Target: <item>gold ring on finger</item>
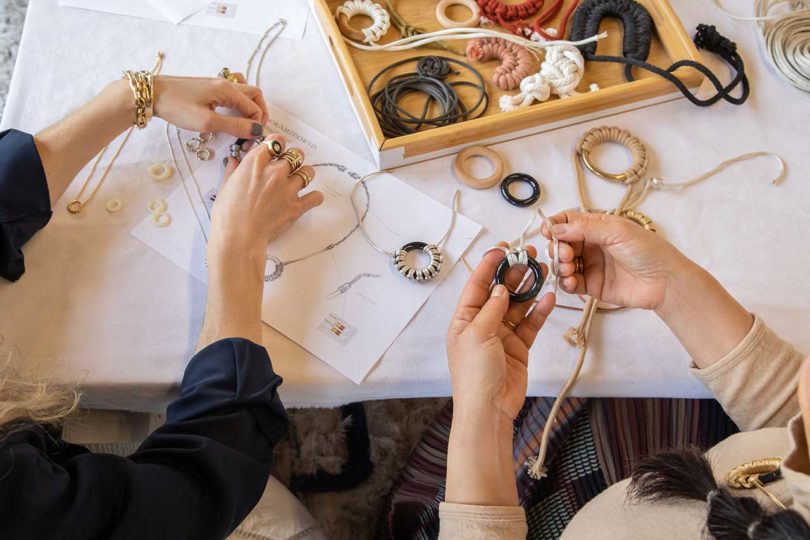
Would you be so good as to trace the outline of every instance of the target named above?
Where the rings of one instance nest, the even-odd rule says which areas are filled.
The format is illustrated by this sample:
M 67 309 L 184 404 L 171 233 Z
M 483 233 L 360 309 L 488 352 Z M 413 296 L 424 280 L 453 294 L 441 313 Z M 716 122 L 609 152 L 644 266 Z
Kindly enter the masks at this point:
M 303 153 L 295 148 L 292 148 L 282 153 L 279 157 L 279 159 L 282 159 L 288 162 L 290 166 L 291 174 L 299 169 L 303 164 Z
M 273 160 L 277 159 L 284 153 L 283 146 L 278 140 L 266 140 L 261 143 L 265 145 L 269 153 L 270 159 Z
M 578 256 L 574 258 L 573 262 L 575 267 L 574 269 L 574 273 L 577 274 L 584 274 L 584 261 L 583 257 L 579 256 Z
M 304 184 L 301 189 L 306 189 L 313 179 L 305 172 L 300 168 L 294 172 L 289 176 L 298 176 L 302 180 Z
M 218 74 L 219 77 L 227 80 L 232 83 L 239 83 L 239 81 L 235 74 L 233 74 L 229 68 L 225 67 L 226 68 L 222 68 Z
M 503 318 L 502 323 L 513 331 L 513 332 L 516 331 L 518 325 L 512 322 L 505 319 L 504 320 Z

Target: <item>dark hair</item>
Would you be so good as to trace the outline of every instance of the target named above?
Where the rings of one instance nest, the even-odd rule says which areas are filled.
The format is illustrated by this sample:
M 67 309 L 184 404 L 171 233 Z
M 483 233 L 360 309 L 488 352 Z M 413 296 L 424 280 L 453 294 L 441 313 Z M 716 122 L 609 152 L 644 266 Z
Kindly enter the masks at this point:
M 692 446 L 662 452 L 639 463 L 633 470 L 627 496 L 637 501 L 661 501 L 671 499 L 681 499 L 707 501 L 708 509 L 705 530 L 709 538 L 720 540 L 789 540 L 799 538 L 810 538 L 810 527 L 798 513 L 792 510 L 783 510 L 769 514 L 753 497 L 735 497 L 726 489 L 716 483 L 710 464 L 701 449 Z

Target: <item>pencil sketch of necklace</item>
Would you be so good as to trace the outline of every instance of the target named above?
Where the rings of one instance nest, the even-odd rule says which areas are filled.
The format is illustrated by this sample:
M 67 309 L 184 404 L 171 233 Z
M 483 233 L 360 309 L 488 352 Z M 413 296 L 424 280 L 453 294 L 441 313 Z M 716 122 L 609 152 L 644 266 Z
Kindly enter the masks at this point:
M 342 237 L 338 240 L 329 244 L 323 248 L 305 255 L 284 261 L 270 254 L 267 255 L 267 260 L 273 263 L 273 270 L 265 275 L 265 282 L 269 282 L 274 281 L 282 275 L 285 268 L 291 265 L 317 256 L 332 250 L 347 240 L 354 233 L 359 229 L 360 225 L 367 215 L 370 207 L 368 190 L 366 188 L 366 205 L 361 219 Z M 362 176 L 350 170 L 344 165 L 336 163 L 320 163 L 311 165 L 315 168 L 322 167 L 331 167 L 337 169 L 340 173 L 345 174 L 355 181 L 359 180 Z
M 364 278 L 376 278 L 383 277 L 379 274 L 365 273 L 357 274 L 353 279 L 342 284 L 334 291 L 328 294 L 326 298 L 331 300 L 343 295 L 350 291 L 353 286 L 359 281 Z

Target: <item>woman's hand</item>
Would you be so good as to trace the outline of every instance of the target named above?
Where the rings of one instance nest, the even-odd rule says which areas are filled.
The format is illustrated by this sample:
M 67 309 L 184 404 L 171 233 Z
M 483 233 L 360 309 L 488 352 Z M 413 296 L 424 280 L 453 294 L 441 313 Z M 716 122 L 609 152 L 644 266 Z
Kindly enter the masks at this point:
M 566 292 L 593 296 L 599 300 L 626 307 L 656 310 L 663 305 L 674 278 L 687 267 L 694 266 L 689 260 L 663 238 L 624 218 L 606 214 L 592 214 L 569 211 L 551 217 L 554 233 L 560 241 L 559 251 L 560 261 L 560 286 Z M 584 273 L 575 273 L 574 257 L 582 257 Z M 544 235 L 550 239 L 548 231 L 544 228 Z
M 202 132 L 223 132 L 241 138 L 257 137 L 264 134 L 264 125 L 268 120 L 268 110 L 260 88 L 244 84 L 244 77 L 240 74 L 234 74 L 240 82 L 235 83 L 219 78 L 199 78 L 160 76 L 154 77 L 154 114 L 170 123 L 187 130 Z M 231 108 L 242 116 L 226 116 L 215 111 L 217 107 Z
M 453 418 L 449 441 L 445 500 L 452 503 L 501 506 L 516 506 L 518 502 L 512 454 L 513 422 L 524 402 L 527 388 L 528 352 L 555 303 L 555 294 L 546 294 L 527 315 L 532 303 L 510 304 L 508 291 L 502 284 L 490 289 L 497 267 L 504 257 L 502 252 L 493 251 L 486 254 L 466 285 L 448 330 L 447 349 L 453 396 Z M 513 269 L 505 281 L 514 288 L 519 284 L 522 274 Z M 530 246 L 529 254 L 536 257 L 536 250 Z
M 525 399 L 527 386 L 528 352 L 555 303 L 554 294 L 546 294 L 527 317 L 526 315 L 533 302 L 510 304 L 508 290 L 502 284 L 490 290 L 497 267 L 503 259 L 503 252 L 491 251 L 485 255 L 466 285 L 450 324 L 447 336 L 447 352 L 451 378 L 454 407 L 458 409 L 496 411 L 509 424 L 516 417 Z M 523 276 L 514 272 L 506 280 L 514 288 Z M 536 250 L 529 246 L 529 254 L 536 258 Z M 503 322 L 507 321 L 517 326 L 514 330 Z
M 271 161 L 270 154 L 266 145 L 258 144 L 240 162 L 228 157 L 223 183 L 212 211 L 211 236 L 209 240 L 209 251 L 237 250 L 245 254 L 257 254 L 264 260 L 267 245 L 290 227 L 306 212 L 320 205 L 323 201 L 323 194 L 315 190 L 301 197 L 300 192 L 303 187 L 303 180 L 298 176 L 292 176 L 289 164 L 284 160 Z M 300 170 L 314 180 L 316 172 L 312 167 L 305 165 Z M 284 138 L 278 135 L 272 135 L 267 138 L 278 141 L 284 146 Z
M 561 288 L 568 292 L 588 295 L 616 305 L 654 310 L 674 333 L 698 367 L 705 368 L 718 361 L 738 344 L 752 327 L 753 318 L 709 273 L 686 257 L 663 238 L 624 218 L 605 214 L 588 214 L 577 212 L 565 212 L 551 218 L 553 231 L 559 240 Z M 575 273 L 574 256 L 583 257 L 584 273 Z M 549 238 L 548 231 L 544 229 L 544 235 Z
M 323 194 L 315 191 L 299 196 L 305 182 L 297 175 L 291 175 L 290 165 L 284 160 L 272 161 L 267 146 L 260 144 L 253 148 L 240 163 L 232 158 L 228 159 L 224 181 L 213 208 L 207 255 L 209 285 L 205 319 L 198 347 L 201 348 L 219 339 L 239 336 L 261 344 L 261 308 L 267 245 L 285 231 L 306 212 L 323 203 Z M 311 178 L 315 178 L 315 169 L 305 165 L 300 170 Z M 272 139 L 283 143 L 283 137 L 270 135 Z

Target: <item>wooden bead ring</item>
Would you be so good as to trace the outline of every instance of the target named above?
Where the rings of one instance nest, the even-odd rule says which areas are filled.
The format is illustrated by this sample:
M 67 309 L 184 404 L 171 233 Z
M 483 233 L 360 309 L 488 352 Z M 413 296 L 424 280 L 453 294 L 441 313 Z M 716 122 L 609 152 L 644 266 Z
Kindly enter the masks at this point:
M 519 87 L 523 79 L 535 72 L 535 59 L 527 49 L 515 43 L 501 38 L 489 37 L 470 40 L 467 45 L 466 56 L 477 64 L 491 60 L 498 60 L 502 63 L 495 69 L 491 79 L 492 84 L 504 91 L 514 90 Z
M 336 9 L 335 16 L 340 31 L 346 38 L 367 43 L 374 43 L 383 37 L 390 28 L 390 15 L 383 7 L 369 0 L 348 0 Z M 372 24 L 361 31 L 350 25 L 350 20 L 357 15 L 364 15 L 372 19 Z
M 541 190 L 539 182 L 533 177 L 525 173 L 512 173 L 503 179 L 500 190 L 505 200 L 514 206 L 521 207 L 526 207 L 531 205 L 538 201 L 541 194 Z M 511 184 L 517 182 L 525 183 L 531 187 L 532 192 L 526 199 L 520 199 L 514 196 L 510 191 Z
M 534 282 L 531 288 L 523 293 L 509 292 L 511 300 L 518 303 L 528 301 L 534 299 L 540 292 L 543 286 L 544 278 L 541 265 L 532 257 L 527 257 L 526 263 L 534 278 Z M 509 268 L 513 266 L 506 257 L 500 264 L 497 269 L 495 278 L 495 282 L 501 285 L 505 285 L 506 274 Z
M 443 257 L 439 247 L 433 244 L 428 244 L 424 242 L 412 242 L 405 245 L 399 250 L 394 253 L 392 258 L 394 266 L 400 274 L 409 279 L 416 281 L 429 281 L 436 277 L 440 271 L 443 261 Z M 418 268 L 408 263 L 407 258 L 410 252 L 421 250 L 429 256 L 429 263 L 423 267 Z
M 641 226 L 650 232 L 657 233 L 657 228 L 653 220 L 645 214 L 635 210 L 626 210 L 621 213 L 621 216 Z
M 460 28 L 477 27 L 480 22 L 480 13 L 479 8 L 475 0 L 440 0 L 436 7 L 436 20 L 445 28 Z M 467 20 L 459 21 L 453 20 L 448 17 L 446 13 L 447 9 L 454 5 L 460 5 L 466 7 L 471 11 L 471 15 Z
M 487 189 L 492 187 L 498 183 L 502 177 L 504 168 L 504 162 L 502 157 L 496 152 L 486 147 L 480 146 L 473 146 L 464 149 L 457 155 L 453 163 L 453 170 L 454 174 L 459 181 L 465 185 L 474 189 Z M 466 167 L 466 161 L 473 157 L 480 157 L 485 159 L 492 165 L 493 169 L 492 175 L 480 179 L 473 176 Z

